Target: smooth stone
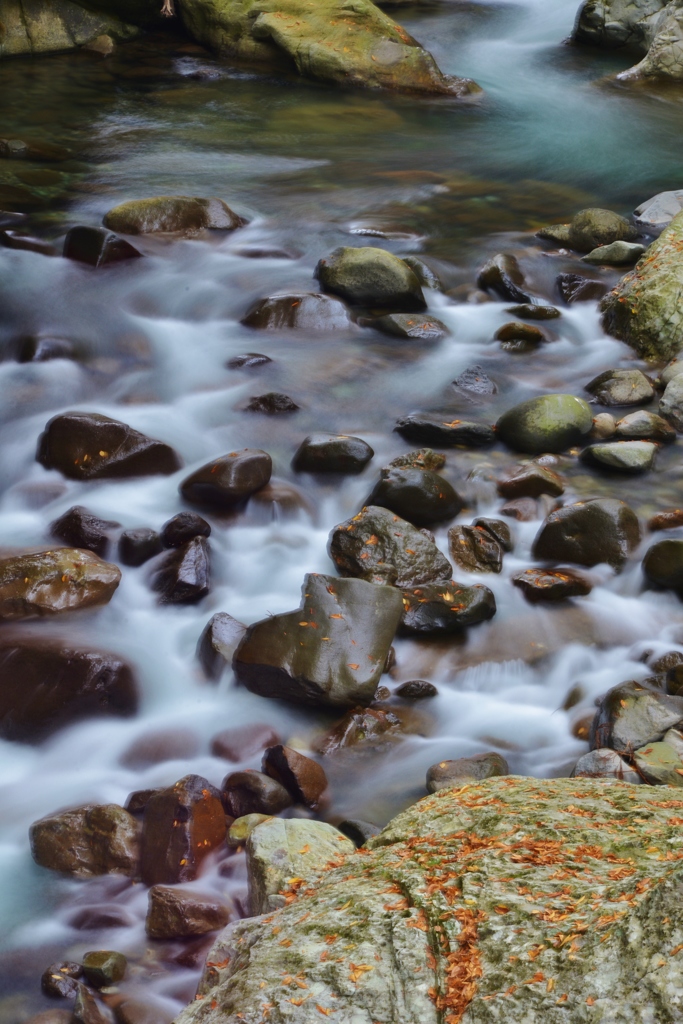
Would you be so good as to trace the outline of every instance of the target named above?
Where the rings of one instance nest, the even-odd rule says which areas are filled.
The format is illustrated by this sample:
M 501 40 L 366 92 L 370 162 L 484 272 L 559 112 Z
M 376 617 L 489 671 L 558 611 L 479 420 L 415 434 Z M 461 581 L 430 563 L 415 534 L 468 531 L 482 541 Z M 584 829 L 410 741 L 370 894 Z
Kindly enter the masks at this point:
M 673 590 L 683 596 L 683 540 L 668 539 L 657 542 L 649 548 L 643 559 L 642 567 L 646 580 L 650 583 L 663 588 Z
M 251 397 L 249 402 L 245 407 L 245 411 L 275 415 L 296 412 L 300 408 L 291 397 L 285 394 L 277 392 L 269 392 L 262 395 Z
M 596 498 L 569 504 L 551 513 L 546 520 L 535 539 L 532 551 L 534 559 L 575 563 L 589 567 L 604 563 L 611 565 L 615 570 L 619 571 L 640 542 L 640 529 L 637 517 L 630 507 L 623 502 L 613 498 Z
M 638 232 L 634 225 L 623 217 L 609 210 L 597 208 L 590 208 L 578 212 L 571 220 L 569 228 L 569 243 L 570 247 L 581 252 L 588 253 L 601 246 L 606 246 L 618 241 L 630 242 L 637 237 Z
M 672 190 L 658 193 L 641 204 L 635 209 L 633 214 L 635 222 L 646 231 L 652 233 L 660 234 L 683 209 L 683 190 Z
M 261 366 L 273 362 L 272 358 L 266 355 L 259 353 L 245 353 L 232 358 L 225 364 L 228 369 L 234 370 L 246 368 L 251 368 Z
M 73 1008 L 71 1020 L 71 1024 L 109 1024 L 110 1019 L 106 1013 L 90 991 L 83 985 L 79 985 L 79 990 Z
M 196 537 L 209 537 L 211 533 L 211 527 L 208 522 L 196 513 L 192 512 L 183 512 L 174 516 L 163 525 L 161 532 L 161 540 L 165 548 L 180 548 Z
M 496 431 L 501 441 L 512 449 L 533 454 L 558 453 L 579 443 L 592 428 L 593 420 L 590 408 L 586 402 L 572 395 L 564 394 L 551 394 L 527 400 L 509 410 L 501 416 L 496 425 Z
M 395 694 L 402 699 L 411 701 L 432 698 L 438 695 L 438 690 L 432 683 L 424 680 L 411 680 L 402 684 L 396 689 Z
M 503 253 L 494 256 L 482 267 L 477 276 L 476 282 L 479 288 L 494 292 L 504 300 L 520 303 L 531 303 L 531 295 L 524 290 L 525 280 L 515 255 Z
M 613 266 L 630 266 L 636 263 L 646 251 L 646 246 L 632 242 L 622 241 L 616 241 L 606 245 L 598 246 L 586 255 L 582 257 L 582 261 L 591 264 Z
M 496 602 L 493 594 L 487 587 L 480 585 L 466 586 L 455 583 L 438 585 L 431 584 L 402 591 L 404 610 L 401 626 L 404 633 L 419 636 L 440 636 L 460 633 L 465 628 L 490 619 L 496 614 Z
M 51 523 L 49 527 L 50 533 L 69 547 L 90 550 L 99 556 L 104 557 L 112 541 L 112 533 L 121 526 L 118 522 L 102 520 L 82 506 L 74 506 L 59 518 Z
M 607 748 L 600 748 L 588 752 L 579 758 L 571 774 L 571 778 L 610 778 L 632 784 L 639 784 L 643 781 L 640 775 L 614 750 Z
M 159 534 L 151 528 L 142 527 L 123 531 L 119 539 L 118 552 L 119 561 L 125 566 L 138 567 L 162 551 L 163 547 Z
M 660 742 L 650 743 L 634 751 L 633 760 L 636 767 L 648 783 L 652 785 L 664 785 L 676 787 L 683 787 L 683 761 L 679 752 L 667 742 Z
M 616 420 L 610 413 L 600 413 L 593 418 L 593 428 L 590 437 L 603 440 L 613 437 L 616 431 Z
M 46 816 L 33 823 L 29 830 L 31 852 L 34 862 L 42 867 L 81 878 L 85 878 L 112 873 L 135 876 L 139 866 L 139 824 L 131 814 L 117 804 L 87 805 Z
M 398 257 L 382 249 L 371 247 L 341 247 L 336 249 L 327 257 L 320 260 L 314 273 L 325 291 L 339 295 L 353 305 L 390 308 L 395 311 L 418 312 L 427 308 L 420 283 L 412 270 Z
M 463 506 L 462 499 L 447 480 L 432 471 L 424 469 L 416 469 L 388 468 L 381 471 L 380 479 L 367 499 L 365 504 L 387 508 L 418 527 L 427 526 L 452 518 L 460 512 Z
M 683 374 L 683 359 L 677 356 L 670 360 L 661 372 L 657 384 L 664 389 L 668 383 L 676 376 Z
M 683 432 L 683 373 L 673 377 L 666 386 L 664 393 L 660 399 L 659 412 L 662 417 L 668 420 L 677 431 Z
M 212 755 L 234 763 L 242 762 L 261 752 L 266 748 L 280 743 L 280 739 L 277 733 L 271 726 L 264 723 L 253 723 L 227 729 L 217 734 L 212 738 L 210 749 Z
M 163 787 L 158 787 L 141 790 L 136 790 L 129 794 L 125 804 L 125 809 L 132 815 L 139 815 L 143 814 L 151 798 L 156 795 L 163 792 Z
M 490 425 L 458 419 L 447 420 L 431 414 L 413 413 L 398 420 L 395 429 L 401 436 L 414 443 L 435 445 L 439 447 L 478 447 L 492 444 L 495 440 L 495 434 Z
M 481 525 L 459 525 L 449 529 L 448 534 L 449 554 L 454 563 L 467 572 L 501 573 L 502 565 L 504 550 L 498 540 L 491 532 Z
M 556 283 L 560 296 L 564 302 L 570 305 L 578 302 L 597 301 L 603 298 L 609 290 L 605 283 L 576 273 L 562 273 L 556 277 Z
M 204 628 L 199 638 L 196 649 L 196 656 L 207 678 L 214 681 L 219 679 L 227 665 L 231 664 L 233 655 L 247 628 L 246 626 L 225 612 L 218 612 L 213 615 Z
M 108 603 L 119 585 L 121 573 L 117 566 L 102 560 L 91 552 L 72 548 L 57 548 L 32 554 L 11 556 L 0 560 L 0 620 L 14 620 L 53 615 Z
M 422 448 L 397 457 L 388 464 L 388 468 L 408 469 L 422 469 L 437 472 L 443 468 L 446 462 L 445 456 L 440 453 L 435 452 L 429 448 Z
M 485 779 L 509 775 L 509 765 L 501 754 L 490 752 L 456 759 L 443 761 L 431 766 L 427 773 L 426 786 L 428 793 L 434 793 L 454 786 L 459 787 L 475 782 L 480 782 Z
M 151 233 L 177 233 L 192 235 L 206 229 L 233 231 L 247 222 L 231 210 L 223 200 L 215 198 L 200 198 L 176 195 L 126 201 L 109 210 L 103 220 L 104 226 L 114 232 L 131 235 Z
M 570 223 L 563 223 L 544 226 L 536 232 L 536 237 L 549 241 L 554 242 L 561 246 L 569 246 L 570 242 Z
M 246 502 L 250 496 L 269 482 L 272 470 L 272 459 L 264 450 L 248 448 L 233 452 L 212 461 L 194 472 L 183 481 L 180 486 L 181 495 L 190 503 L 205 506 L 216 506 L 220 508 L 231 510 Z
M 538 497 L 544 494 L 557 497 L 564 493 L 564 482 L 559 475 L 547 467 L 532 463 L 520 466 L 507 476 L 499 480 L 497 484 L 498 493 L 505 498 L 530 497 Z
M 438 291 L 442 290 L 442 283 L 437 273 L 421 258 L 413 255 L 405 255 L 400 257 L 414 273 L 422 287 L 430 288 Z
M 610 443 L 594 443 L 584 449 L 581 455 L 582 461 L 590 465 L 597 465 L 617 471 L 632 473 L 640 473 L 650 470 L 653 465 L 658 446 L 648 441 L 619 441 Z
M 514 321 L 505 324 L 495 332 L 494 339 L 503 342 L 502 347 L 511 350 L 518 348 L 529 350 L 546 341 L 547 337 L 542 330 L 534 325 L 521 322 Z
M 234 818 L 240 818 L 251 814 L 274 815 L 292 805 L 292 798 L 286 788 L 279 782 L 260 771 L 248 770 L 230 773 L 224 779 L 221 785 L 221 796 L 226 813 Z
M 269 777 L 282 785 L 289 793 L 294 802 L 306 805 L 314 809 L 318 807 L 321 798 L 327 789 L 328 783 L 325 771 L 316 761 L 283 744 L 277 744 L 266 749 L 262 758 L 262 769 Z
M 324 332 L 349 330 L 353 325 L 347 307 L 340 299 L 318 293 L 288 293 L 280 294 L 259 300 L 250 308 L 241 321 L 244 325 L 255 329 L 275 331 L 282 330 L 297 330 L 311 332 Z
M 203 894 L 194 890 L 187 890 L 158 885 L 151 888 L 148 895 L 148 908 L 145 924 L 145 931 L 151 939 L 186 938 L 209 933 L 225 926 L 230 918 L 230 907 L 215 895 Z
M 580 574 L 570 569 L 546 569 L 530 568 L 512 577 L 511 582 L 521 589 L 528 601 L 532 603 L 562 601 L 570 598 L 588 595 L 592 591 L 592 586 L 587 579 Z
M 128 242 L 110 231 L 104 229 L 87 226 L 75 226 L 68 231 L 64 241 L 63 256 L 68 259 L 87 264 L 93 267 L 97 268 L 140 257 L 144 255 Z
M 196 878 L 205 857 L 225 842 L 227 828 L 220 791 L 199 775 L 187 775 L 173 786 L 151 797 L 145 809 L 140 846 L 140 873 L 144 885 L 169 884 L 191 881 Z
M 593 379 L 585 386 L 585 390 L 592 394 L 600 404 L 608 406 L 619 406 L 640 405 L 651 401 L 654 397 L 654 389 L 650 381 L 639 369 L 612 369 L 604 372 Z
M 675 727 L 683 718 L 683 697 L 673 696 L 649 689 L 636 681 L 628 681 L 612 688 L 596 702 L 598 709 L 591 730 L 590 743 L 591 749 L 609 747 L 619 752 L 631 751 L 650 743 L 658 742 L 670 728 Z
M 249 500 L 249 510 L 260 514 L 260 522 L 272 523 L 275 519 L 296 518 L 300 519 L 304 516 L 311 520 L 315 513 L 315 507 L 305 491 L 295 485 L 281 479 L 271 478 L 270 482 L 252 495 Z
M 655 514 L 648 522 L 648 529 L 654 531 L 674 529 L 683 525 L 683 509 L 671 509 Z
M 436 318 L 407 313 L 392 313 L 367 321 L 362 325 L 371 327 L 385 334 L 413 340 L 436 341 L 441 340 L 451 333 L 446 325 Z
M 209 550 L 206 538 L 199 536 L 179 548 L 173 549 L 165 554 L 153 572 L 151 584 L 153 590 L 159 594 L 159 604 L 190 604 L 198 602 L 209 593 L 211 572 Z
M 629 441 L 646 440 L 664 443 L 673 443 L 676 438 L 676 431 L 666 420 L 655 414 L 645 410 L 639 410 L 625 416 L 615 424 L 614 437 L 620 440 Z
M 373 449 L 364 441 L 357 437 L 347 435 L 318 433 L 306 437 L 297 450 L 292 461 L 293 469 L 298 472 L 321 473 L 341 473 L 345 474 L 361 472 L 374 455 Z
M 346 819 L 337 826 L 339 830 L 353 842 L 356 848 L 362 848 L 371 839 L 380 834 L 381 830 L 378 826 L 371 823 L 356 819 Z
M 562 314 L 556 307 L 547 305 L 538 305 L 531 303 L 524 303 L 508 308 L 506 312 L 522 319 L 539 320 L 550 320 L 559 318 Z
M 50 965 L 43 973 L 41 977 L 41 989 L 44 994 L 52 998 L 75 998 L 78 993 L 77 979 L 83 974 L 81 964 L 70 961 L 61 961 Z
M 107 950 L 86 952 L 82 959 L 83 974 L 89 984 L 98 989 L 110 986 L 123 979 L 126 972 L 127 960 L 125 956 L 119 952 Z

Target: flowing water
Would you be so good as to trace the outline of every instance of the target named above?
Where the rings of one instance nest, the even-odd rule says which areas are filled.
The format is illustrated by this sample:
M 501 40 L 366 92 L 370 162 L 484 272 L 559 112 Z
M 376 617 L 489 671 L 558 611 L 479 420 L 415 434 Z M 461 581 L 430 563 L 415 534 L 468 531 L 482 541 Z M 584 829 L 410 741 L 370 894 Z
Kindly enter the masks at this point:
M 76 958 L 88 948 L 116 948 L 132 959 L 126 992 L 143 993 L 166 1021 L 193 996 L 204 944 L 150 944 L 144 937 L 145 889 L 116 877 L 75 883 L 34 867 L 27 843 L 30 822 L 58 808 L 88 801 L 124 803 L 131 790 L 171 784 L 190 771 L 218 783 L 233 766 L 208 754 L 210 737 L 223 728 L 263 720 L 304 751 L 330 720 L 235 689 L 228 670 L 216 686 L 203 679 L 193 652 L 204 623 L 218 609 L 247 622 L 297 607 L 304 572 L 333 572 L 325 547 L 330 528 L 358 510 L 385 463 L 410 447 L 391 431 L 398 415 L 436 409 L 489 421 L 522 398 L 550 390 L 575 392 L 603 368 L 634 364 L 626 347 L 602 334 L 594 302 L 572 306 L 550 325 L 556 340 L 529 356 L 502 353 L 492 334 L 508 319 L 504 303 L 470 304 L 430 291 L 430 310 L 451 328 L 452 337 L 426 352 L 360 329 L 328 336 L 260 334 L 238 323 L 253 300 L 282 290 L 312 290 L 315 261 L 339 244 L 380 244 L 395 252 L 431 254 L 451 289 L 472 283 L 483 258 L 502 249 L 516 252 L 533 290 L 551 298 L 555 274 L 577 266 L 573 257 L 543 256 L 531 230 L 590 205 L 606 205 L 625 213 L 659 189 L 680 187 L 680 94 L 635 93 L 596 81 L 628 65 L 625 57 L 563 47 L 575 17 L 574 0 L 480 3 L 463 1 L 426 9 L 401 8 L 396 17 L 435 54 L 443 70 L 475 78 L 486 92 L 479 104 L 349 92 L 266 75 L 219 61 L 177 36 L 128 43 L 106 61 L 85 52 L 0 65 L 0 133 L 68 146 L 72 159 L 56 164 L 0 162 L 0 203 L 30 210 L 31 230 L 58 242 L 73 223 L 96 223 L 118 201 L 157 194 L 218 195 L 251 221 L 242 231 L 187 241 L 141 240 L 146 259 L 100 271 L 31 253 L 0 249 L 0 542 L 3 549 L 35 549 L 49 542 L 49 523 L 76 503 L 125 526 L 158 527 L 181 508 L 177 485 L 189 469 L 236 447 L 263 447 L 273 455 L 274 476 L 297 490 L 286 501 L 251 505 L 232 520 L 211 517 L 212 593 L 195 607 L 159 607 L 143 568 L 124 570 L 122 584 L 108 607 L 22 627 L 22 632 L 113 650 L 134 664 L 143 700 L 134 720 L 90 720 L 65 729 L 38 747 L 0 741 L 0 919 L 0 1024 L 18 1022 L 47 1005 L 39 993 L 38 975 L 53 958 Z M 412 677 L 433 680 L 440 694 L 422 708 L 421 733 L 376 754 L 329 758 L 330 821 L 355 816 L 380 823 L 424 792 L 424 771 L 433 762 L 493 748 L 505 754 L 514 772 L 543 776 L 564 775 L 586 747 L 571 730 L 599 694 L 624 679 L 644 677 L 643 650 L 667 650 L 683 642 L 683 613 L 673 595 L 642 592 L 638 559 L 618 577 L 603 566 L 591 571 L 593 593 L 573 606 L 546 609 L 528 606 L 508 578 L 531 563 L 536 523 L 512 523 L 517 543 L 500 576 L 484 578 L 496 595 L 497 616 L 450 645 L 400 640 L 389 687 Z M 175 446 L 186 465 L 176 476 L 127 481 L 69 482 L 35 463 L 35 443 L 49 416 L 74 407 L 111 415 Z M 643 481 L 590 476 L 571 455 L 560 461 L 570 483 L 565 498 L 611 493 L 628 500 L 643 517 L 676 501 L 681 471 L 678 443 L 660 454 L 657 469 Z M 315 430 L 355 433 L 369 441 L 377 455 L 361 476 L 330 482 L 294 474 L 289 462 L 302 437 Z M 445 474 L 468 501 L 460 522 L 500 509 L 492 478 L 515 457 L 498 449 L 448 452 Z M 82 358 L 21 365 L 12 358 L 17 336 L 36 333 L 72 339 Z M 211 859 L 196 886 L 231 894 L 238 914 L 246 897 L 243 855 Z M 466 410 L 449 383 L 473 362 L 483 365 L 500 389 L 490 403 Z M 275 419 L 243 411 L 251 394 L 286 391 L 302 409 Z M 176 733 L 171 753 L 154 764 L 126 753 L 166 729 Z M 262 351 L 274 361 L 256 370 L 228 371 L 226 361 L 243 351 Z M 447 552 L 445 527 L 435 535 Z M 291 258 L 262 255 L 283 249 Z

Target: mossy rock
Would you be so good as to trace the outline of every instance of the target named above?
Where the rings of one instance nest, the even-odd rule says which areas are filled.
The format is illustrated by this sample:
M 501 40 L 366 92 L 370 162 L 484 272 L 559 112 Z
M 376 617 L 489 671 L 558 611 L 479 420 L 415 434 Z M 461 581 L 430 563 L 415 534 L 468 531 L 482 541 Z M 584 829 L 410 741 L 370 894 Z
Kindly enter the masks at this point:
M 134 37 L 138 31 L 134 24 L 127 23 L 123 16 L 104 11 L 104 6 L 117 6 L 113 1 L 107 5 L 85 4 L 64 0 L 3 0 L 0 4 L 0 57 L 61 52 L 77 48 L 104 34 L 118 40 Z M 128 7 L 138 6 L 137 0 L 129 0 Z
M 580 442 L 592 428 L 592 411 L 586 402 L 572 395 L 562 394 L 551 394 L 527 400 L 509 410 L 499 418 L 496 428 L 500 439 L 513 450 L 535 454 L 561 452 Z

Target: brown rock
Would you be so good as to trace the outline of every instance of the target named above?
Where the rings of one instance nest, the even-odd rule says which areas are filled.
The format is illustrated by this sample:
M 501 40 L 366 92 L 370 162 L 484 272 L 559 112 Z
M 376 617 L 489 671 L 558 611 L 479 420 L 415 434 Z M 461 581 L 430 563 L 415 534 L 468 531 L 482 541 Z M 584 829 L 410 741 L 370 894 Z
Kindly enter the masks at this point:
M 524 352 L 532 350 L 542 343 L 548 340 L 544 332 L 534 325 L 513 321 L 504 325 L 495 332 L 494 339 L 500 341 L 503 349 L 513 352 Z
M 200 747 L 200 741 L 197 734 L 189 730 L 181 728 L 169 729 L 155 731 L 145 734 L 134 741 L 120 757 L 120 763 L 126 767 L 138 770 L 170 760 L 190 758 L 198 754 Z
M 155 568 L 152 579 L 152 589 L 159 593 L 159 604 L 189 604 L 198 602 L 210 592 L 210 564 L 208 543 L 204 537 L 198 536 L 180 548 L 173 549 L 161 559 L 160 564 Z
M 427 791 L 433 793 L 451 786 L 463 786 L 472 782 L 477 782 L 487 778 L 509 774 L 509 767 L 506 760 L 499 753 L 491 752 L 450 760 L 443 761 L 430 767 L 427 773 Z
M 145 923 L 146 932 L 153 939 L 183 938 L 205 934 L 225 926 L 230 918 L 230 907 L 217 897 L 192 891 L 156 885 L 149 890 L 148 899 L 148 910 Z
M 52 535 L 65 543 L 68 547 L 90 550 L 99 556 L 104 557 L 111 542 L 111 534 L 121 525 L 117 522 L 103 520 L 90 512 L 83 506 L 73 506 L 62 516 L 51 523 L 49 528 Z
M 162 787 L 133 791 L 128 797 L 126 801 L 125 808 L 130 814 L 143 814 L 146 807 L 152 797 L 164 791 L 164 787 Z
M 52 550 L 0 559 L 0 620 L 12 620 L 45 616 L 107 603 L 120 583 L 121 573 L 115 565 L 105 562 L 90 552 L 71 548 L 57 548 Z
M 211 533 L 211 526 L 204 518 L 193 512 L 183 512 L 176 515 L 166 522 L 162 528 L 161 539 L 165 548 L 180 548 L 196 537 L 209 537 Z
M 328 785 L 326 775 L 322 767 L 315 761 L 286 746 L 280 744 L 269 748 L 265 751 L 262 762 L 262 768 L 265 773 L 279 782 L 288 790 L 295 802 L 302 803 L 315 808 Z
M 353 326 L 346 306 L 340 299 L 318 293 L 295 293 L 276 295 L 260 300 L 251 307 L 241 322 L 245 325 L 254 328 L 273 331 L 290 329 L 314 332 L 323 332 L 348 330 Z
M 382 746 L 387 742 L 400 737 L 401 731 L 401 723 L 398 717 L 390 711 L 372 708 L 357 707 L 351 710 L 324 735 L 315 745 L 318 752 L 323 755 L 328 755 L 345 748 L 363 746 Z
M 242 449 L 228 454 L 212 461 L 193 473 L 182 482 L 180 489 L 183 496 L 188 502 L 202 506 L 211 505 L 226 509 L 232 509 L 244 503 L 253 493 L 266 485 L 270 479 L 272 468 L 272 458 L 265 452 L 259 449 Z
M 109 1018 L 105 1013 L 98 1002 L 90 991 L 83 985 L 79 985 L 79 989 L 73 1009 L 73 1013 L 71 1019 L 71 1024 L 109 1024 Z
M 210 750 L 212 755 L 236 763 L 246 760 L 270 746 L 274 746 L 280 743 L 280 738 L 272 727 L 264 723 L 252 723 L 222 731 L 212 738 Z
M 80 964 L 68 961 L 61 961 L 50 965 L 43 973 L 41 977 L 41 988 L 44 994 L 53 998 L 75 998 L 78 993 L 78 985 L 77 980 L 82 974 L 82 968 Z
M 588 580 L 581 574 L 571 569 L 546 569 L 530 568 L 512 578 L 512 583 L 521 589 L 528 600 L 533 603 L 544 602 L 555 602 L 578 596 L 585 596 L 591 592 L 592 586 Z
M 246 626 L 225 612 L 217 612 L 211 618 L 200 635 L 196 649 L 196 656 L 202 667 L 207 678 L 213 680 L 219 679 L 226 665 L 231 663 L 233 655 L 246 630 Z
M 127 962 L 126 957 L 119 952 L 110 950 L 98 950 L 85 953 L 82 959 L 83 973 L 88 983 L 97 989 L 110 986 L 123 979 L 126 972 Z
M 143 564 L 153 557 L 161 552 L 162 548 L 161 538 L 157 532 L 145 527 L 123 531 L 119 539 L 118 556 L 120 561 L 126 566 L 137 567 Z
M 171 1024 L 174 1016 L 173 1012 L 168 1009 L 168 1004 L 162 1005 L 156 1001 L 130 998 L 126 998 L 114 1006 L 114 1015 L 116 1024 Z M 178 963 L 186 967 L 184 961 L 178 958 Z M 192 963 L 192 966 L 199 966 L 199 963 Z M 207 951 L 203 947 L 204 957 Z
M 434 697 L 438 695 L 438 690 L 432 683 L 424 680 L 411 680 L 400 685 L 395 692 L 397 696 L 405 700 L 419 700 Z
M 264 413 L 269 415 L 273 415 L 298 411 L 300 407 L 288 395 L 277 392 L 269 392 L 258 396 L 252 396 L 245 409 L 251 412 Z
M 557 276 L 556 282 L 560 296 L 568 305 L 577 302 L 596 301 L 602 298 L 609 290 L 607 285 L 602 282 L 575 273 L 563 273 Z
M 495 537 L 487 530 L 480 526 L 467 526 L 463 525 L 450 528 L 448 532 L 449 553 L 454 562 L 462 568 L 470 572 L 491 572 L 500 573 L 502 568 L 503 548 Z
M 287 789 L 278 781 L 261 772 L 252 770 L 229 773 L 221 783 L 221 795 L 226 813 L 234 818 L 238 818 L 251 814 L 275 815 L 291 805 L 292 799 Z
M 488 533 L 499 543 L 503 551 L 507 553 L 513 551 L 514 545 L 510 528 L 504 520 L 484 517 L 474 519 L 471 525 L 476 528 L 484 529 Z
M 498 481 L 497 488 L 500 495 L 505 498 L 536 497 L 546 494 L 556 497 L 564 493 L 564 483 L 561 477 L 549 468 L 534 463 L 530 463 L 517 468 L 509 475 Z
M 648 522 L 648 529 L 652 531 L 657 531 L 671 529 L 683 526 L 683 509 L 671 509 L 655 514 Z
M 139 824 L 134 817 L 117 804 L 88 805 L 47 816 L 33 823 L 29 831 L 31 850 L 34 861 L 42 867 L 84 878 L 111 873 L 133 876 L 137 873 Z

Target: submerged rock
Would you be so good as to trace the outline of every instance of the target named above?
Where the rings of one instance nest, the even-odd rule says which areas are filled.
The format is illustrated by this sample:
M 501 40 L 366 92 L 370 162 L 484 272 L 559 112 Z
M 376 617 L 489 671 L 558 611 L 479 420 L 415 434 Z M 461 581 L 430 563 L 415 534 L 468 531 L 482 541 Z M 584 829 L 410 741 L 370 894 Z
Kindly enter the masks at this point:
M 103 558 L 111 542 L 112 532 L 121 526 L 118 522 L 103 520 L 87 510 L 84 506 L 74 506 L 59 518 L 51 523 L 49 527 L 51 534 L 71 547 L 89 550 Z
M 247 449 L 231 452 L 203 466 L 185 479 L 180 486 L 181 495 L 191 504 L 202 506 L 214 506 L 225 509 L 231 510 L 246 502 L 251 495 L 269 482 L 272 470 L 272 461 L 270 455 L 261 449 Z
M 555 602 L 575 597 L 588 595 L 592 589 L 590 582 L 583 576 L 577 572 L 567 569 L 546 569 L 530 568 L 512 577 L 511 582 L 523 591 L 525 597 L 532 603 L 545 602 Z
M 570 305 L 577 302 L 596 301 L 602 299 L 608 291 L 608 287 L 604 282 L 573 273 L 563 273 L 557 276 L 556 282 L 559 293 L 564 302 Z
M 380 479 L 367 499 L 367 505 L 385 507 L 418 527 L 427 526 L 452 518 L 460 512 L 463 506 L 463 501 L 447 480 L 432 471 L 425 469 L 397 468 L 382 469 Z
M 0 620 L 13 620 L 53 615 L 108 603 L 119 585 L 121 573 L 117 566 L 102 560 L 91 552 L 70 548 L 57 548 L 52 550 L 0 559 Z
M 536 454 L 561 452 L 578 443 L 590 432 L 593 422 L 591 410 L 586 402 L 572 395 L 562 394 L 551 394 L 527 400 L 509 410 L 501 416 L 496 425 L 498 436 L 506 445 L 514 450 Z
M 241 321 L 246 326 L 263 330 L 294 330 L 323 332 L 347 330 L 353 325 L 345 304 L 340 300 L 331 296 L 315 293 L 289 293 L 276 295 L 256 301 Z
M 88 805 L 47 816 L 33 823 L 29 831 L 32 858 L 42 867 L 84 878 L 111 873 L 133 876 L 137 874 L 139 859 L 139 824 L 133 816 L 118 805 Z
M 175 195 L 127 201 L 113 208 L 105 215 L 103 223 L 106 227 L 115 232 L 132 235 L 151 233 L 177 233 L 192 235 L 206 229 L 230 231 L 242 226 L 247 222 L 231 210 L 223 200 L 215 198 L 210 199 Z
M 202 860 L 213 850 L 225 842 L 227 826 L 219 791 L 205 779 L 196 775 L 187 775 L 173 786 L 151 797 L 145 809 L 140 849 L 142 881 L 147 885 L 168 884 L 190 881 L 197 876 Z
M 268 364 L 273 361 L 269 356 L 259 353 L 250 352 L 244 353 L 234 357 L 227 361 L 226 368 L 233 370 L 256 367 Z
M 229 906 L 215 895 L 202 894 L 193 890 L 156 885 L 149 890 L 147 915 L 145 922 L 145 929 L 148 936 L 154 939 L 186 938 L 205 934 L 223 927 L 228 923 L 231 915 Z
M 373 449 L 362 439 L 348 435 L 319 433 L 307 436 L 297 450 L 292 461 L 293 468 L 298 472 L 321 473 L 360 473 L 374 455 Z
M 564 493 L 564 483 L 561 477 L 548 467 L 534 463 L 530 463 L 518 467 L 505 477 L 499 480 L 497 484 L 498 493 L 504 498 L 531 497 L 539 497 L 546 494 L 556 498 Z
M 426 304 L 421 286 L 413 271 L 398 257 L 382 249 L 371 247 L 340 247 L 318 263 L 315 274 L 325 290 L 339 295 L 354 305 L 377 307 L 389 307 L 395 310 L 410 312 L 425 310 Z
M 539 328 L 534 325 L 516 321 L 505 324 L 495 332 L 494 339 L 501 341 L 501 347 L 507 351 L 516 352 L 526 352 L 532 350 L 542 343 L 548 340 L 546 334 Z
M 608 498 L 596 498 L 567 505 L 549 514 L 534 542 L 533 555 L 536 559 L 563 562 L 567 561 L 590 567 L 604 562 L 619 570 L 640 541 L 640 529 L 637 517 L 630 507 L 620 500 Z
M 502 299 L 519 303 L 531 303 L 531 295 L 524 290 L 525 280 L 516 258 L 513 254 L 502 253 L 496 255 L 489 260 L 479 272 L 477 276 L 477 284 L 480 288 L 494 292 Z
M 487 587 L 480 585 L 467 586 L 451 583 L 424 585 L 402 591 L 404 610 L 401 626 L 404 633 L 420 636 L 440 636 L 460 633 L 469 626 L 491 619 L 496 614 L 496 603 L 492 591 Z
M 491 426 L 487 424 L 457 419 L 448 420 L 438 416 L 428 414 L 414 413 L 398 420 L 394 430 L 413 443 L 432 444 L 438 447 L 478 447 L 492 444 L 495 440 L 495 434 Z
M 274 746 L 280 742 L 279 736 L 272 727 L 264 723 L 255 723 L 226 729 L 214 736 L 211 741 L 211 755 L 236 763 L 245 760 L 262 751 L 267 747 Z
M 295 403 L 291 397 L 285 394 L 277 392 L 269 392 L 258 396 L 252 396 L 245 409 L 250 412 L 264 413 L 268 415 L 275 415 L 285 413 L 290 413 L 298 411 L 300 407 Z
M 199 637 L 196 650 L 196 655 L 208 679 L 215 680 L 219 679 L 226 665 L 231 664 L 233 655 L 247 628 L 246 626 L 225 612 L 217 612 L 210 619 Z
M 384 747 L 387 743 L 400 738 L 402 733 L 401 721 L 393 712 L 375 708 L 356 707 L 352 709 L 320 739 L 316 741 L 315 748 L 321 755 L 329 755 L 348 748 L 369 747 L 376 749 Z
M 475 364 L 461 373 L 451 384 L 460 393 L 479 397 L 483 397 L 495 394 L 498 390 L 497 385 L 485 372 L 479 364 Z M 528 308 L 524 307 L 514 307 L 517 309 Z M 541 307 L 527 307 L 531 308 L 543 308 Z
M 428 793 L 434 793 L 454 786 L 458 788 L 468 784 L 481 782 L 485 779 L 509 775 L 509 767 L 507 761 L 498 753 L 490 752 L 452 760 L 443 761 L 431 766 L 427 773 L 426 786 Z
M 70 229 L 65 238 L 63 252 L 65 258 L 84 263 L 97 268 L 135 258 L 139 258 L 143 255 L 128 242 L 110 231 L 87 226 L 77 226 Z

